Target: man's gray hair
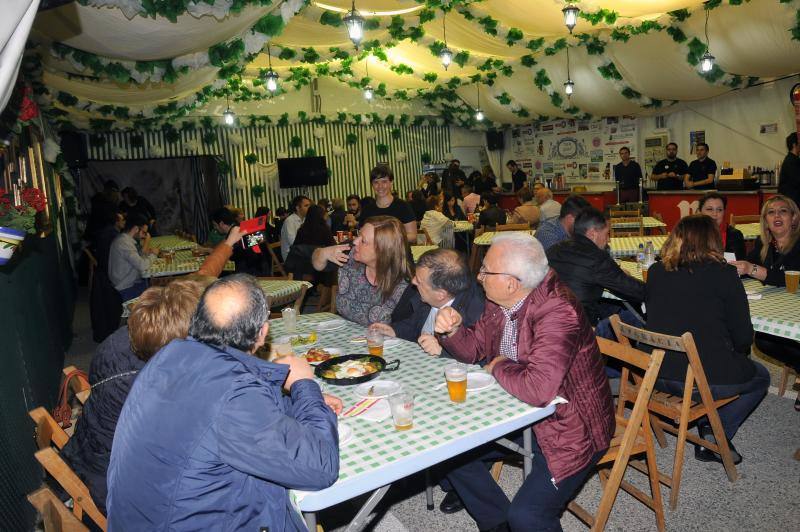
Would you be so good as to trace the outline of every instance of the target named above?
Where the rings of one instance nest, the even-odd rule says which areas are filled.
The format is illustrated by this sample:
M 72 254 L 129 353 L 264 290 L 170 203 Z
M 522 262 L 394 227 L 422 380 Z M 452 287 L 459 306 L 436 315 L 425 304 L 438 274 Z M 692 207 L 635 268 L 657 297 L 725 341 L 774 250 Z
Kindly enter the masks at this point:
M 503 255 L 504 271 L 517 277 L 525 288 L 534 289 L 541 283 L 549 271 L 548 261 L 544 249 L 539 241 L 529 234 L 516 232 L 501 232 L 492 239 L 492 247 L 501 246 L 505 248 Z

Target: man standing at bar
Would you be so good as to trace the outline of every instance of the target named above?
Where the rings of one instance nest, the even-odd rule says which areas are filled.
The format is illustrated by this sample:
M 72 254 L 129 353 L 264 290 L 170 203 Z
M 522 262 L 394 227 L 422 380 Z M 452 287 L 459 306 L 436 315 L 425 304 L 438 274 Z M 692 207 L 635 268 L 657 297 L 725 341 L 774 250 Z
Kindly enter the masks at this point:
M 614 176 L 619 188 L 619 203 L 639 202 L 639 189 L 642 173 L 640 165 L 635 161 L 631 160 L 630 155 L 630 149 L 627 147 L 622 147 L 619 151 L 621 162 L 613 166 Z
M 792 199 L 800 206 L 800 142 L 798 142 L 798 132 L 791 132 L 786 139 L 786 144 L 788 152 L 781 165 L 778 192 Z
M 691 162 L 688 168 L 688 172 L 684 177 L 684 185 L 686 189 L 703 190 L 714 189 L 714 181 L 717 169 L 716 161 L 708 157 L 709 148 L 706 143 L 698 143 L 696 147 L 697 160 Z
M 526 185 L 528 177 L 526 173 L 522 170 L 514 160 L 509 160 L 506 164 L 507 167 L 512 176 L 513 188 L 513 192 L 515 192 L 522 188 Z
M 651 180 L 656 181 L 657 190 L 682 190 L 684 176 L 688 173 L 688 166 L 685 161 L 677 157 L 678 145 L 671 141 L 666 148 L 667 158 L 658 162 L 652 170 Z
M 615 426 L 614 408 L 609 385 L 591 325 L 575 296 L 550 268 L 541 244 L 529 235 L 518 233 L 496 235 L 477 276 L 486 293 L 487 302 L 481 318 L 473 327 L 462 327 L 462 316 L 452 307 L 441 308 L 436 317 L 435 332 L 442 335 L 441 344 L 455 358 L 467 363 L 489 361 L 485 368 L 508 393 L 535 407 L 545 407 L 558 396 L 570 398 L 568 403 L 556 406 L 556 413 L 533 425 L 533 467 L 511 503 L 493 478 L 485 462 L 505 455 L 490 444 L 453 460 L 447 477 L 480 529 L 499 531 L 560 530 L 560 516 L 589 473 L 608 448 Z

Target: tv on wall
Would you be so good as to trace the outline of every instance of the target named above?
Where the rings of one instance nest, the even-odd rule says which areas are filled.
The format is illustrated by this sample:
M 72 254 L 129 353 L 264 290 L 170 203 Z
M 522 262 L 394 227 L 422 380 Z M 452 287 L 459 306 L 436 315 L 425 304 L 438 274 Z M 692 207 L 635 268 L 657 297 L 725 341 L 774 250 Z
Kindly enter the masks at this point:
M 316 157 L 309 157 L 287 158 L 277 159 L 279 182 L 281 188 L 292 188 L 312 186 L 323 186 L 328 184 L 328 180 L 329 174 L 325 156 L 318 156 Z

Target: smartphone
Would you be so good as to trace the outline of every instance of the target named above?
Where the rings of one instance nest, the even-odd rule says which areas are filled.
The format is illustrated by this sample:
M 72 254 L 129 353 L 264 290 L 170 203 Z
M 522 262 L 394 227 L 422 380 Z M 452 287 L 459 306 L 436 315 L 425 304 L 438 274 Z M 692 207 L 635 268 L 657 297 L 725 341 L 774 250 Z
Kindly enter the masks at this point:
M 245 247 L 252 248 L 257 246 L 265 241 L 266 237 L 265 232 L 261 231 L 257 231 L 246 235 L 242 238 L 242 245 Z

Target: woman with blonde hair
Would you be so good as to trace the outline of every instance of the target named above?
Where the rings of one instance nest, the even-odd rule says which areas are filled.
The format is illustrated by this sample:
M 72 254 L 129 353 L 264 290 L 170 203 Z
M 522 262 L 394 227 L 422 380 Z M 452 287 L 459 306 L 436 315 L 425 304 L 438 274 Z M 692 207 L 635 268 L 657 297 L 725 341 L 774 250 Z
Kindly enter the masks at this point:
M 420 223 L 420 229 L 427 233 L 433 244 L 445 248 L 454 248 L 454 222 L 443 212 L 445 208 L 444 199 L 442 196 L 430 196 L 427 201 L 427 209 Z M 448 195 L 451 199 L 453 197 Z
M 377 322 L 390 324 L 392 313 L 414 274 L 413 264 L 404 226 L 397 218 L 389 216 L 374 216 L 366 220 L 352 246 L 348 244 L 319 248 L 313 252 L 312 263 L 317 271 L 325 271 L 330 263 L 340 266 L 336 302 L 338 313 L 344 318 L 366 326 Z
M 662 261 L 650 266 L 646 288 L 647 330 L 679 337 L 687 331 L 693 335 L 712 395 L 716 400 L 739 395 L 739 398 L 719 408 L 718 412 L 727 438 L 731 441 L 740 426 L 765 396 L 770 380 L 768 370 L 748 357 L 753 339 L 753 331 L 746 294 L 735 268 L 725 262 L 719 229 L 713 219 L 705 215 L 697 214 L 682 218 L 670 234 L 662 250 Z M 667 351 L 656 385 L 657 389 L 675 395 L 683 395 L 688 360 L 685 354 Z M 696 425 L 701 438 L 713 441 L 714 437 L 707 418 L 701 418 Z M 701 461 L 722 461 L 718 455 L 702 447 L 695 447 L 695 457 Z M 735 464 L 742 459 L 731 444 Z
M 526 186 L 520 189 L 516 194 L 520 204 L 512 213 L 510 222 L 515 224 L 526 223 L 532 227 L 536 227 L 540 220 L 540 210 L 534 201 L 534 195 L 531 189 Z
M 733 263 L 740 275 L 747 275 L 760 281 L 764 284 L 776 286 L 785 286 L 785 270 L 800 270 L 800 211 L 796 203 L 791 199 L 780 194 L 774 196 L 765 202 L 762 208 L 760 221 L 761 233 L 752 252 L 748 255 L 747 260 L 736 261 Z

